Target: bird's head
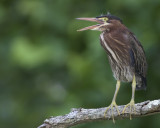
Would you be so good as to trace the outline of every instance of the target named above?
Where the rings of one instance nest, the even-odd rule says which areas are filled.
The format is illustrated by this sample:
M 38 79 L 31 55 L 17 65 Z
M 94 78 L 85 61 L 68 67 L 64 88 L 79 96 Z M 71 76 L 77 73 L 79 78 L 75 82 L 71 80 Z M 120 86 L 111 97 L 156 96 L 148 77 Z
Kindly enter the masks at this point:
M 99 16 L 95 18 L 77 18 L 78 20 L 82 20 L 94 22 L 97 22 L 98 24 L 86 27 L 79 30 L 76 31 L 92 30 L 104 31 L 107 30 L 109 26 L 114 26 L 112 27 L 116 26 L 115 27 L 120 24 L 122 24 L 122 20 L 118 17 L 110 14 L 106 14 L 108 15 Z

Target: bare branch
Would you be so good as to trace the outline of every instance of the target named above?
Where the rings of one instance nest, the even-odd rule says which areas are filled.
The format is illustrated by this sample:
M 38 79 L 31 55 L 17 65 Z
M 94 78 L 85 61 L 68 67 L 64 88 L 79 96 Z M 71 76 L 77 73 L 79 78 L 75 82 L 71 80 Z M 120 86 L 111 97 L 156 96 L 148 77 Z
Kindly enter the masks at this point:
M 105 106 L 104 108 L 90 109 L 78 108 L 80 109 L 72 109 L 70 113 L 63 116 L 51 117 L 48 119 L 46 119 L 42 125 L 37 128 L 66 128 L 79 124 L 87 122 L 102 120 L 112 120 L 111 111 L 112 110 L 108 110 L 106 115 L 104 117 L 104 115 L 106 108 Z M 136 109 L 136 113 L 133 114 L 132 117 L 138 117 L 147 116 L 153 114 L 159 113 L 160 111 L 160 98 L 159 100 L 147 101 L 135 104 Z M 115 108 L 114 107 L 113 113 L 114 111 L 114 119 L 116 120 L 121 119 L 130 118 L 129 112 L 129 108 L 126 108 L 126 110 L 124 114 L 118 115 L 118 114 Z M 120 110 L 121 114 L 124 107 L 124 105 L 120 106 L 118 106 L 119 112 Z

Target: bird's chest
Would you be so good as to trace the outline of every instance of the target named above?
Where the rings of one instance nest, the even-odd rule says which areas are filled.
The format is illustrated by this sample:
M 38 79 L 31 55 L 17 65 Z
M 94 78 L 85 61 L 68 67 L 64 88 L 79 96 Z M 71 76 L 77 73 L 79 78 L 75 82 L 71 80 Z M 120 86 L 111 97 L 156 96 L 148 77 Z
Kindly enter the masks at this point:
M 110 56 L 112 60 L 118 62 L 118 55 L 117 57 L 116 52 L 113 48 L 112 46 L 111 48 L 111 43 L 112 43 L 107 36 L 105 33 L 102 33 L 100 36 L 100 41 L 101 45 L 105 50 L 107 52 L 108 56 Z M 112 45 L 113 45 L 114 44 L 112 44 Z
M 119 80 L 128 82 L 132 81 L 133 77 L 132 70 L 133 70 L 131 66 L 130 68 L 129 62 L 130 64 L 129 52 L 128 54 L 127 48 L 123 45 L 125 45 L 124 43 L 116 39 L 115 39 L 108 34 L 102 33 L 100 36 L 101 44 L 103 48 L 104 48 L 108 55 L 108 57 L 111 67 L 113 74 L 116 80 Z

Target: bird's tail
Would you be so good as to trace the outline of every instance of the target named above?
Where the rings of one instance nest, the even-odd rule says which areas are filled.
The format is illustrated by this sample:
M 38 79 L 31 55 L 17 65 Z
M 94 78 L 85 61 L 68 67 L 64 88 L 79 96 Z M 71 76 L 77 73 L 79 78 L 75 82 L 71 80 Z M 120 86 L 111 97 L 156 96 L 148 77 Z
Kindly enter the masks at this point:
M 136 79 L 136 90 L 146 90 L 147 84 L 146 78 L 142 76 L 137 76 Z

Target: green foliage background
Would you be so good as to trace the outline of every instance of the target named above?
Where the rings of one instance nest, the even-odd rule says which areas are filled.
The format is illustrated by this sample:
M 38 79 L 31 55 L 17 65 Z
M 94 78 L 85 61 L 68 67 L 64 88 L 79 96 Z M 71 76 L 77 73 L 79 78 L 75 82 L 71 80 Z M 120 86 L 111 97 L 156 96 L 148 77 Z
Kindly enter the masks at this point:
M 69 112 L 71 108 L 77 108 L 81 107 L 88 108 L 104 107 L 110 104 L 114 93 L 116 81 L 114 80 L 107 58 L 105 51 L 101 47 L 99 41 L 100 32 L 93 31 L 77 32 L 76 30 L 91 24 L 87 22 L 74 20 L 78 17 L 95 17 L 104 14 L 108 11 L 122 18 L 124 23 L 137 37 L 142 43 L 146 52 L 147 59 L 149 67 L 148 72 L 148 87 L 146 91 L 136 91 L 136 102 L 141 102 L 147 100 L 160 99 L 160 72 L 159 68 L 160 62 L 159 55 L 160 57 L 160 0 L 74 0 L 1 0 L 0 5 L 0 128 L 33 128 L 39 126 L 47 118 L 51 116 L 63 115 Z M 132 128 L 139 127 L 143 127 L 147 128 L 160 126 L 159 115 L 144 117 L 131 120 L 120 120 L 113 124 L 112 121 L 104 121 L 79 125 L 73 128 L 110 128 L 114 127 L 121 128 L 128 127 Z M 124 82 L 120 90 L 117 100 L 117 104 L 126 104 L 130 101 L 131 93 L 131 86 Z

